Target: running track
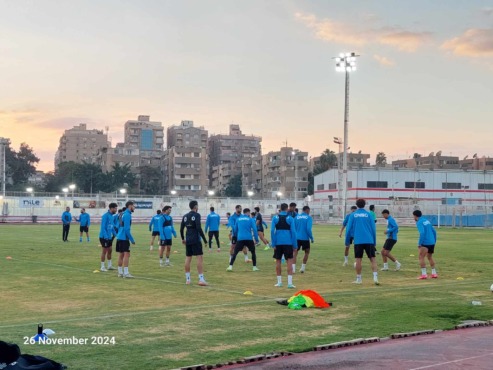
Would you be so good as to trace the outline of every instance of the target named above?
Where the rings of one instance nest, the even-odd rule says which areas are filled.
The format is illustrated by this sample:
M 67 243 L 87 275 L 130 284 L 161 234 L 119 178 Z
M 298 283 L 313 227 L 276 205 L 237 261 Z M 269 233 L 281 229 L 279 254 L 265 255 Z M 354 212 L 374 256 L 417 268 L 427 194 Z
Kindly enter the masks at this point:
M 469 369 L 480 370 L 493 369 L 493 326 L 487 326 L 446 331 L 433 334 L 423 335 L 398 339 L 391 339 L 380 342 L 328 350 L 304 353 L 246 364 L 226 366 L 222 369 L 263 369 L 270 370 L 303 369 L 317 370 L 328 369 L 363 369 L 367 370 L 380 369 L 405 369 L 409 370 L 428 369 L 448 370 L 463 369 Z

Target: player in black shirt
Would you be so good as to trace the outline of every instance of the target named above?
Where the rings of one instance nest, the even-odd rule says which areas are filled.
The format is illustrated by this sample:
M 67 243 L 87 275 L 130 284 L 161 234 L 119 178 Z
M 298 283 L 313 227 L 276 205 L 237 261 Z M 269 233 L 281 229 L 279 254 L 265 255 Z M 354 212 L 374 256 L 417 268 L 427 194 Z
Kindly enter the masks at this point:
M 202 286 L 206 286 L 208 285 L 205 280 L 203 274 L 203 253 L 201 239 L 207 244 L 206 238 L 201 226 L 201 217 L 199 213 L 197 213 L 198 207 L 198 202 L 194 200 L 189 203 L 191 211 L 183 216 L 180 229 L 180 234 L 182 239 L 182 243 L 186 246 L 186 257 L 185 261 L 186 283 L 188 286 L 191 282 L 190 275 L 190 267 L 192 256 L 197 256 L 197 269 L 199 276 L 199 281 L 198 285 Z M 184 230 L 186 227 L 186 238 L 184 235 Z

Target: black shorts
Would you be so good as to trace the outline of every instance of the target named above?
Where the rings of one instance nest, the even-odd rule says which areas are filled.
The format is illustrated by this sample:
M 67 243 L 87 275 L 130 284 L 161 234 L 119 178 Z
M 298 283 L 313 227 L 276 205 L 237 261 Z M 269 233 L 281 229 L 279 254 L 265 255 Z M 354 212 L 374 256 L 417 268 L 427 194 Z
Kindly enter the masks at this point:
M 362 258 L 363 256 L 363 252 L 366 252 L 367 257 L 370 258 L 375 257 L 375 248 L 373 244 L 355 244 L 354 246 L 355 258 Z
M 238 240 L 235 246 L 234 253 L 238 253 L 242 251 L 244 247 L 247 247 L 251 253 L 255 251 L 255 245 L 253 241 L 254 240 Z
M 385 242 L 383 248 L 384 250 L 391 251 L 393 247 L 397 242 L 397 240 L 388 238 Z
M 116 245 L 116 251 L 122 253 L 126 252 L 130 252 L 130 241 L 128 240 L 117 240 Z
M 276 245 L 273 257 L 277 260 L 281 260 L 283 255 L 285 259 L 292 259 L 293 257 L 293 246 L 291 245 Z
M 160 232 L 158 231 L 153 231 L 152 234 L 152 236 L 159 236 L 160 234 Z
M 231 242 L 234 246 L 237 242 L 237 237 L 236 236 L 232 236 Z
M 87 232 L 89 231 L 89 227 L 87 226 L 80 226 L 80 230 L 81 234 L 83 232 Z
M 107 248 L 112 247 L 112 245 L 113 239 L 109 239 L 99 238 L 100 243 L 103 248 Z
M 160 241 L 160 245 L 163 246 L 171 246 L 172 244 L 172 239 L 161 239 Z
M 298 248 L 298 250 L 309 251 L 311 246 L 309 240 L 297 240 Z
M 264 229 L 263 226 L 257 226 L 257 231 L 260 232 L 264 233 Z
M 435 245 L 423 245 L 420 247 L 423 247 L 428 249 L 428 253 L 433 254 L 434 252 Z
M 219 238 L 219 231 L 209 231 L 208 234 L 210 240 L 213 237 Z
M 194 256 L 198 256 L 203 255 L 202 244 L 200 243 L 197 244 L 189 245 L 187 243 L 186 248 L 186 256 L 189 257 Z

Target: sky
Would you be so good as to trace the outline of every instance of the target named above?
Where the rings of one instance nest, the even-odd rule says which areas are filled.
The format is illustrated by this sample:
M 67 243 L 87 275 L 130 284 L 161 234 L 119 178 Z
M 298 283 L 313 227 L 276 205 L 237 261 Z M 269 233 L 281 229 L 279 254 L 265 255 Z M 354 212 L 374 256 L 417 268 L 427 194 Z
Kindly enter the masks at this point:
M 87 123 L 89 128 L 103 129 L 108 126 L 113 145 L 123 140 L 123 123 L 140 115 L 150 115 L 152 121 L 162 121 L 164 128 L 188 119 L 208 129 L 210 134 L 228 133 L 229 124 L 238 123 L 244 133 L 262 136 L 262 149 L 264 153 L 287 144 L 317 157 L 324 149 L 339 150 L 332 137 L 343 137 L 344 109 L 344 73 L 336 72 L 333 58 L 341 52 L 357 52 L 357 71 L 350 74 L 349 151 L 369 153 L 373 163 L 377 152 L 383 151 L 389 160 L 408 158 L 416 152 L 426 155 L 441 150 L 444 155 L 493 156 L 493 1 L 477 0 L 337 0 L 104 0 L 98 1 L 0 0 L 0 136 L 10 138 L 15 149 L 22 142 L 27 142 L 41 159 L 38 170 L 53 170 L 54 155 L 62 132 L 80 123 Z

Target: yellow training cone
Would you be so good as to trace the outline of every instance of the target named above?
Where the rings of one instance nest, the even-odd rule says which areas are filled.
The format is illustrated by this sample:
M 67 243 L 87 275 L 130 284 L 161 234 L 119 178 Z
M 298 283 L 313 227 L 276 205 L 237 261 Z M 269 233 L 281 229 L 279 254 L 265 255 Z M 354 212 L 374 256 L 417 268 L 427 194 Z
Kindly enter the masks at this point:
M 180 252 L 176 250 L 172 253 L 176 253 L 175 254 Z
M 99 270 L 94 270 L 93 273 L 98 273 L 101 271 Z
M 410 254 L 410 257 L 415 257 L 415 255 L 414 254 Z
M 464 278 L 462 277 L 457 277 L 457 280 L 464 280 Z
M 252 295 L 254 294 L 250 291 L 246 291 L 242 294 L 245 295 Z

